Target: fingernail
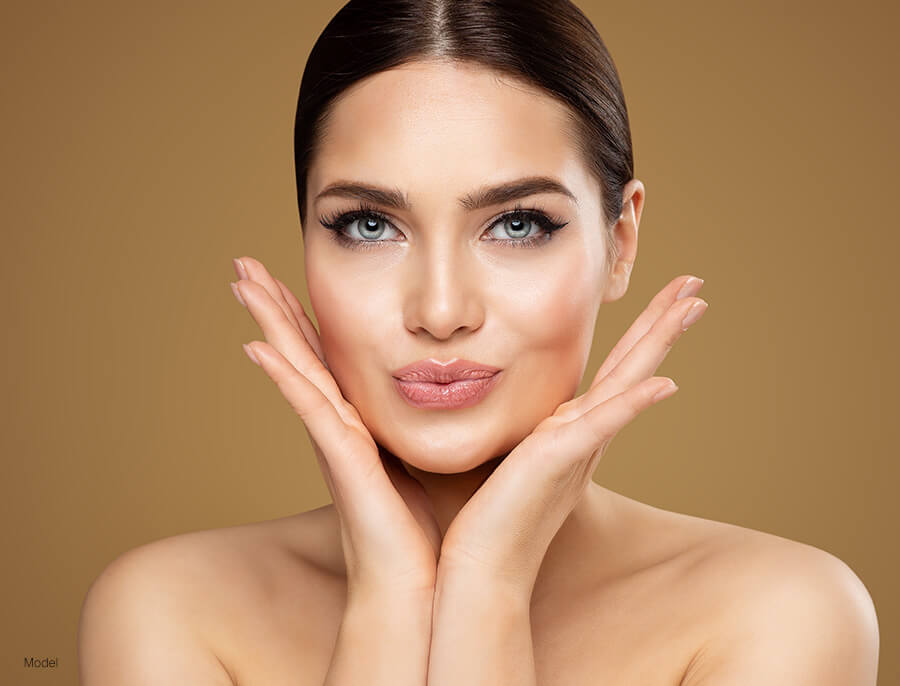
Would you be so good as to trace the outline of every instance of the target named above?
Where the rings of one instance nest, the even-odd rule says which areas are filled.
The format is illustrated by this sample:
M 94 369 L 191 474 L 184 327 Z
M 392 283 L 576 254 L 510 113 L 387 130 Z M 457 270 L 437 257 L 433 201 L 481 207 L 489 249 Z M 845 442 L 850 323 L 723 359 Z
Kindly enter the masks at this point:
M 658 401 L 667 397 L 668 397 L 678 390 L 678 387 L 673 380 L 669 380 L 662 388 L 655 393 L 653 397 L 653 401 Z
M 246 303 L 242 297 L 238 288 L 236 282 L 230 282 L 231 288 L 235 296 L 238 301 L 242 306 L 247 307 Z
M 706 302 L 701 300 L 701 301 L 694 303 L 689 309 L 682 322 L 682 327 L 684 331 L 701 317 L 707 309 L 708 305 Z
M 704 282 L 704 280 L 697 277 L 690 277 L 682 287 L 675 300 L 683 299 L 682 298 L 694 295 L 699 291 Z
M 261 366 L 258 359 L 251 349 L 248 344 L 244 343 L 242 346 L 245 352 L 251 361 L 260 366 Z
M 245 268 L 241 260 L 237 258 L 233 258 L 233 265 L 236 273 L 240 279 L 248 279 L 249 277 Z

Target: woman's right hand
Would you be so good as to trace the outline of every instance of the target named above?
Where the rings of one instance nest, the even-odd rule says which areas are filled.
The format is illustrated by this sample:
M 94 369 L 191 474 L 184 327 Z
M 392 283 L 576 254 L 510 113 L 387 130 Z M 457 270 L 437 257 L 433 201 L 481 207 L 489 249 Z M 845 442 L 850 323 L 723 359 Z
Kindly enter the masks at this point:
M 231 287 L 261 328 L 267 342 L 253 341 L 244 345 L 249 357 L 263 368 L 307 427 L 315 453 L 339 517 L 350 598 L 357 594 L 398 598 L 397 594 L 432 597 L 442 536 L 429 501 L 420 484 L 407 473 L 398 459 L 376 443 L 354 407 L 344 398 L 328 368 L 316 330 L 299 301 L 282 282 L 272 276 L 258 260 L 244 256 L 233 263 L 240 280 Z

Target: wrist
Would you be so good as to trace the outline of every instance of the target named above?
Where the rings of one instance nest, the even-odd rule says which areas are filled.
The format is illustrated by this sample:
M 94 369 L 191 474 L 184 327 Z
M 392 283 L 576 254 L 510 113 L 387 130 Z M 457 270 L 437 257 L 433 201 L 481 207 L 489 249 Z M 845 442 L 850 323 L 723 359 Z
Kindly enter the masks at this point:
M 432 610 L 434 598 L 434 587 L 427 588 L 405 589 L 387 586 L 356 585 L 348 583 L 346 610 L 352 609 L 372 613 L 389 610 L 405 616 L 429 614 Z
M 326 686 L 341 686 L 353 684 L 416 686 L 426 683 L 432 627 L 431 600 L 427 603 L 421 598 L 387 589 L 381 593 L 360 593 L 358 588 L 353 594 L 348 594 L 331 664 L 325 682 Z
M 348 575 L 346 581 L 348 603 L 357 601 L 362 604 L 376 604 L 384 602 L 399 604 L 404 607 L 430 605 L 433 599 L 436 582 L 436 571 L 426 579 L 402 579 L 396 576 Z
M 469 606 L 489 608 L 502 607 L 507 612 L 514 614 L 530 613 L 532 582 L 514 575 L 496 575 L 488 574 L 483 570 L 448 565 L 442 568 L 439 566 L 434 596 L 434 607 L 437 608 L 442 599 L 452 598 L 452 602 L 457 603 L 462 602 Z
M 371 631 L 372 627 L 378 627 L 379 634 L 390 636 L 421 636 L 426 637 L 430 635 L 433 615 L 433 594 L 426 597 L 418 595 L 398 594 L 394 592 L 374 593 L 349 593 L 343 615 L 343 624 L 349 627 L 361 627 Z
M 409 613 L 432 607 L 434 591 L 425 592 L 399 592 L 394 589 L 358 589 L 352 590 L 348 589 L 346 607 L 352 607 L 373 608 L 392 607 Z

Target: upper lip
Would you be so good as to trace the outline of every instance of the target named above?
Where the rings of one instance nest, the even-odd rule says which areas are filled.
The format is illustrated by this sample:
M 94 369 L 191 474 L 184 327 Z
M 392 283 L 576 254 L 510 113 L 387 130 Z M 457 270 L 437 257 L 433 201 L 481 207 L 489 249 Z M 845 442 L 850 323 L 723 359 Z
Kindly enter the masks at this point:
M 415 362 L 394 371 L 393 376 L 399 380 L 438 383 L 449 383 L 455 381 L 467 379 L 479 379 L 488 377 L 500 371 L 500 368 L 475 362 L 468 360 L 455 358 L 449 362 L 444 363 L 429 357 L 429 359 Z

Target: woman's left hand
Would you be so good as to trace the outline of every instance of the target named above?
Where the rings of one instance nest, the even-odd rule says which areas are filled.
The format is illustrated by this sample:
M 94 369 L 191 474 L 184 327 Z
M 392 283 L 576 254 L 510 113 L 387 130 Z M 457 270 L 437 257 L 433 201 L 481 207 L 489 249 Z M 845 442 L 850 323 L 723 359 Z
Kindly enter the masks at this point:
M 550 543 L 583 494 L 600 459 L 613 437 L 642 411 L 678 390 L 670 378 L 652 376 L 676 341 L 689 326 L 705 311 L 708 303 L 695 296 L 704 282 L 694 277 L 677 277 L 658 293 L 617 344 L 598 371 L 587 393 L 563 403 L 510 452 L 456 516 L 443 538 L 438 568 L 439 575 L 458 574 L 496 581 L 530 597 L 537 574 Z

